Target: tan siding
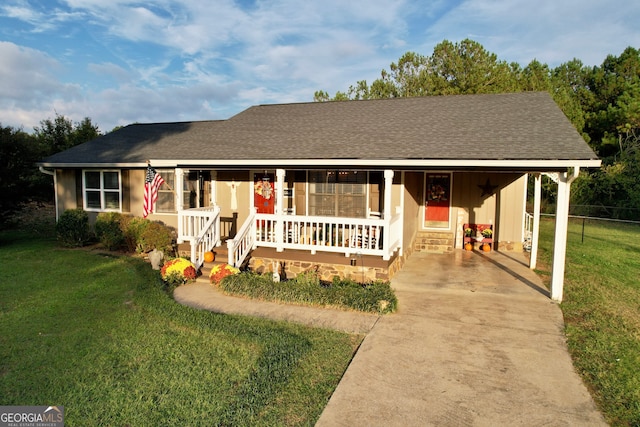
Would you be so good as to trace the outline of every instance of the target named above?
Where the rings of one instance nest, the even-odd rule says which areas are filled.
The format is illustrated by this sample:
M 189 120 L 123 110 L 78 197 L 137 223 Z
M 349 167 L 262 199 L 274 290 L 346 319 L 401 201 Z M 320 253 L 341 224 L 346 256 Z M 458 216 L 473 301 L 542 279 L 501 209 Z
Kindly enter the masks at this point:
M 522 174 L 508 173 L 454 173 L 452 207 L 463 210 L 462 223 L 468 223 L 493 224 L 496 231 L 495 239 L 504 242 L 520 242 L 522 233 L 523 199 L 523 191 Z M 491 186 L 495 186 L 494 194 L 482 196 L 483 189 L 478 186 L 486 186 L 487 180 Z M 456 224 L 456 227 L 462 227 L 462 224 Z
M 499 195 L 500 199 L 499 208 L 500 215 L 499 220 L 499 227 L 497 237 L 501 245 L 500 249 L 508 248 L 512 246 L 514 250 L 522 250 L 523 232 L 524 201 L 526 184 L 526 176 L 522 176 L 511 183 L 501 190 Z
M 216 185 L 216 204 L 221 208 L 221 216 L 226 217 L 231 217 L 233 213 L 231 206 L 231 197 L 232 191 L 230 184 L 234 181 L 238 186 L 236 190 L 238 221 L 238 228 L 242 225 L 249 215 L 253 186 L 250 180 L 249 171 L 218 171 Z
M 56 179 L 57 185 L 56 192 L 56 196 L 58 203 L 58 216 L 62 214 L 66 210 L 71 209 L 75 209 L 83 205 L 78 206 L 77 201 L 77 197 L 76 174 L 75 170 L 56 170 Z
M 401 206 L 402 194 L 402 177 L 400 171 L 394 171 L 394 176 L 392 182 L 391 206 L 390 208 L 391 214 L 393 217 L 396 213 L 396 207 Z
M 412 244 L 418 231 L 421 208 L 421 197 L 423 190 L 423 178 L 424 176 L 422 172 L 406 172 L 405 177 L 404 217 L 404 226 L 403 239 L 405 248 L 409 248 Z
M 123 194 L 123 201 L 125 197 L 128 199 L 127 203 L 123 202 L 123 206 L 128 205 L 128 212 L 132 215 L 141 217 L 143 213 L 143 193 L 146 171 L 142 169 L 133 169 L 128 171 L 127 185 L 128 187 L 127 191 Z M 160 216 L 167 216 L 154 214 L 154 218 L 156 215 L 160 220 Z
M 130 212 L 131 208 L 131 202 L 130 197 L 131 191 L 130 178 L 129 180 L 130 174 L 130 170 L 121 170 L 122 188 L 122 213 L 126 214 Z
M 306 215 L 306 173 L 303 171 L 295 172 L 295 178 L 294 189 L 295 195 L 296 215 Z

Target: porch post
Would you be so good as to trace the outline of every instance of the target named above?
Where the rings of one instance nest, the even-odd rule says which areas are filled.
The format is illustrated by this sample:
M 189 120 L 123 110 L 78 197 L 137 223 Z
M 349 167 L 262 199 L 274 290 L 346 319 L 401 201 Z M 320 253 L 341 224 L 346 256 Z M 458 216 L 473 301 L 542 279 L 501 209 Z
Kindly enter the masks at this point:
M 210 172 L 210 206 L 217 206 L 217 193 L 216 189 L 217 185 L 216 186 L 217 178 L 217 170 L 216 172 L 215 170 Z
M 183 237 L 185 232 L 182 214 L 183 206 L 183 192 L 184 172 L 182 168 L 175 168 L 175 173 L 176 177 L 174 190 L 175 196 L 176 208 L 178 215 L 178 243 L 183 243 L 184 241 Z
M 537 256 L 539 237 L 540 214 L 541 200 L 541 174 L 539 173 L 534 174 L 534 196 L 533 219 L 531 242 L 530 263 L 530 269 L 535 269 L 537 264 Z
M 404 215 L 405 198 L 405 171 L 401 172 L 400 204 L 399 208 L 400 212 L 396 210 L 396 214 L 401 213 Z M 404 244 L 404 218 L 401 222 L 401 235 L 400 246 L 398 254 L 401 258 L 403 256 Z
M 575 167 L 571 175 L 568 172 L 558 173 L 558 189 L 556 213 L 556 219 L 554 240 L 553 261 L 551 280 L 551 298 L 557 302 L 561 302 L 563 297 L 563 290 L 565 266 L 568 220 L 569 210 L 570 188 L 572 182 L 578 175 L 579 171 L 579 167 Z
M 276 169 L 276 176 L 275 188 L 276 198 L 275 210 L 276 216 L 275 229 L 276 237 L 276 248 L 277 252 L 282 252 L 284 249 L 283 245 L 284 241 L 283 237 L 284 231 L 284 191 L 285 169 Z
M 383 256 L 383 260 L 390 260 L 389 247 L 391 240 L 390 231 L 390 227 L 392 216 L 391 212 L 392 190 L 394 171 L 392 170 L 384 170 L 384 177 L 385 182 L 384 187 L 384 203 L 383 218 L 385 222 L 385 226 L 383 228 L 383 234 L 382 238 L 384 255 Z

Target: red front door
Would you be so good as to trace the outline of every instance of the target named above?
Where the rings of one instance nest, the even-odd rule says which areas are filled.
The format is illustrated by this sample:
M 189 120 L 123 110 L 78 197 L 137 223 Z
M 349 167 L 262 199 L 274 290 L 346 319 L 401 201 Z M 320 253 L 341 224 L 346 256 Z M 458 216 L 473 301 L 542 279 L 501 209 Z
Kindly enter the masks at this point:
M 450 184 L 451 178 L 450 174 L 440 174 L 426 173 L 425 209 L 424 226 L 427 228 L 449 228 L 450 204 Z
M 265 174 L 254 174 L 254 206 L 258 213 L 262 213 L 271 214 L 275 213 L 275 202 L 276 198 L 275 195 L 274 174 L 270 173 Z

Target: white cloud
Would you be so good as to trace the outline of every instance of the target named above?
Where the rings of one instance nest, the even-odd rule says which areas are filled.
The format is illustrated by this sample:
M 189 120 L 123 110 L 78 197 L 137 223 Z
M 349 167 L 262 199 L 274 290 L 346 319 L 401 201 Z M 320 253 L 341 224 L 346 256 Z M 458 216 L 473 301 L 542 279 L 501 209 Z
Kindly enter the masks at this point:
M 304 2 L 297 0 L 256 1 L 249 6 L 234 0 L 159 0 L 151 2 L 128 0 L 60 0 L 56 3 L 24 0 L 8 0 L 0 8 L 1 21 L 27 23 L 30 36 L 13 38 L 14 43 L 0 42 L 0 118 L 6 122 L 32 126 L 56 111 L 77 120 L 88 115 L 104 129 L 134 121 L 189 120 L 226 118 L 247 107 L 258 103 L 311 101 L 315 90 L 343 91 L 360 80 L 372 81 L 408 50 L 430 56 L 435 45 L 445 39 L 456 41 L 471 37 L 501 59 L 525 65 L 535 58 L 554 66 L 576 57 L 591 65 L 599 65 L 608 53 L 619 54 L 627 45 L 640 46 L 637 24 L 640 3 L 615 0 L 605 3 L 595 0 L 543 0 L 536 2 L 521 0 L 463 0 L 452 5 L 448 0 L 429 1 L 385 0 L 332 0 Z M 0 30 L 0 37 L 25 31 L 21 29 Z M 39 35 L 41 46 L 32 41 Z M 19 44 L 39 47 L 32 50 Z
M 0 93 L 0 115 L 7 125 L 24 126 L 28 128 L 38 124 L 40 120 L 52 115 L 54 111 L 54 100 L 59 98 L 72 100 L 81 98 L 81 93 L 78 85 L 61 83 L 55 73 L 63 70 L 57 60 L 40 51 L 16 45 L 13 43 L 0 41 Z
M 32 31 L 37 33 L 42 32 L 49 31 L 68 21 L 81 19 L 83 14 L 63 11 L 57 8 L 49 10 L 45 13 L 33 7 L 25 0 L 17 0 L 12 4 L 8 3 L 0 6 L 0 16 L 17 19 L 32 25 Z
M 517 62 L 524 66 L 534 58 L 553 67 L 576 57 L 588 65 L 600 65 L 608 53 L 618 55 L 626 47 L 640 45 L 640 36 L 637 30 L 637 20 L 640 13 L 640 4 L 623 0 L 613 0 L 606 2 L 595 0 L 544 0 L 533 2 L 526 0 L 467 0 L 448 12 L 436 23 L 429 28 L 431 47 L 445 38 L 456 42 L 468 37 L 482 44 L 487 50 L 498 54 L 499 59 Z

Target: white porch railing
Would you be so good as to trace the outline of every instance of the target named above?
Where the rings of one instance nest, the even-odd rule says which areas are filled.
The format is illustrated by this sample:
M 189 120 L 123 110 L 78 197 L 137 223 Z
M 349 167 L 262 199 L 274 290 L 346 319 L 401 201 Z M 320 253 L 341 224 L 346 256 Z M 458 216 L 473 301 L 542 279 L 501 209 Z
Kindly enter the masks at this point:
M 256 246 L 274 247 L 279 250 L 288 249 L 308 250 L 312 253 L 318 251 L 344 253 L 347 257 L 353 254 L 381 256 L 387 261 L 401 245 L 402 226 L 401 215 L 397 215 L 389 221 L 382 219 L 367 219 L 288 215 L 256 214 Z
M 531 251 L 532 244 L 533 224 L 533 215 L 525 211 L 524 243 L 524 249 L 527 251 Z
M 385 260 L 389 260 L 397 250 L 401 256 L 403 230 L 402 215 L 398 214 L 387 220 L 375 218 L 369 219 L 327 217 L 313 216 L 262 214 L 254 213 L 248 217 L 234 238 L 227 241 L 228 255 L 228 264 L 238 267 L 243 263 L 251 250 L 258 246 L 275 248 L 279 250 L 290 249 L 307 250 L 314 254 L 318 251 L 341 253 L 348 257 L 354 254 L 380 256 Z M 208 237 L 203 237 L 203 243 L 198 247 L 207 248 L 203 250 L 197 249 L 195 256 L 192 242 L 192 259 L 197 259 L 199 269 L 206 250 L 219 244 L 219 233 L 215 233 Z M 191 218 L 179 221 L 187 229 L 207 228 L 204 223 L 201 228 L 194 219 L 202 216 L 201 211 L 189 210 L 180 213 Z M 215 223 L 207 223 L 219 228 L 219 209 L 217 212 Z M 183 239 L 196 242 L 188 236 L 183 235 Z
M 237 267 L 241 266 L 251 250 L 255 247 L 256 226 L 255 215 L 255 211 L 254 214 L 250 215 L 241 227 L 235 237 L 232 239 L 227 240 L 228 256 L 228 264 Z
M 191 247 L 191 260 L 198 270 L 204 262 L 204 253 L 210 250 L 214 247 L 220 245 L 220 208 L 216 206 L 212 207 L 198 208 L 181 211 L 179 214 L 178 225 L 178 242 L 190 241 Z

